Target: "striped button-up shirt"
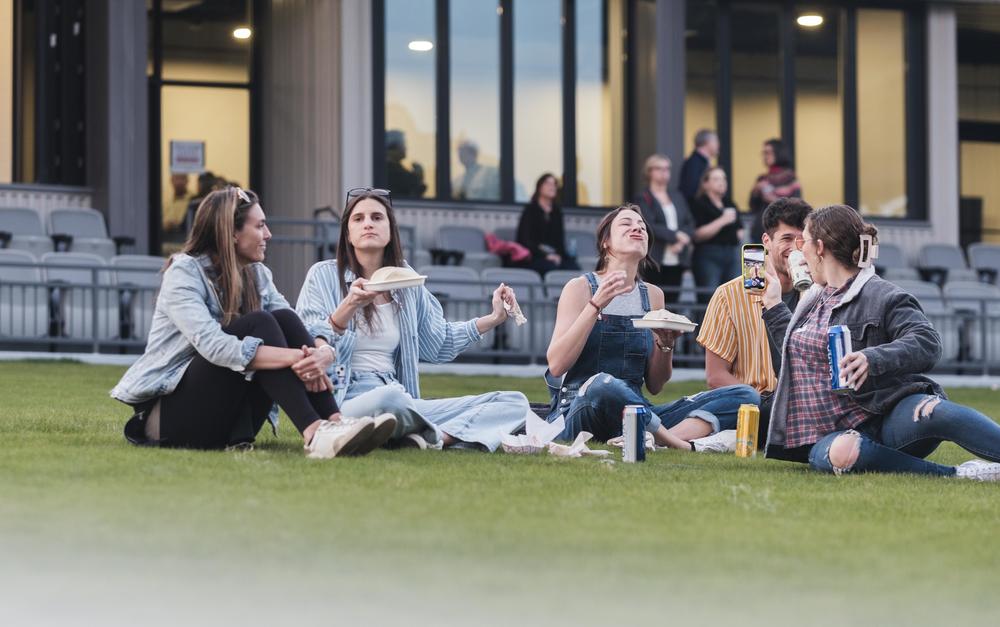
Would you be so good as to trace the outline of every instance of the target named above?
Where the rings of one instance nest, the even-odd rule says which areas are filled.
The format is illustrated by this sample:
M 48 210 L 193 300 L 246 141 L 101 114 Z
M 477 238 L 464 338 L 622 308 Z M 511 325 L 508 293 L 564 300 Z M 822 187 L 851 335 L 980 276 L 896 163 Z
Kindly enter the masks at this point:
M 444 317 L 440 303 L 424 286 L 394 290 L 393 297 L 399 306 L 400 343 L 395 355 L 396 376 L 407 392 L 414 398 L 420 398 L 418 362 L 443 363 L 452 361 L 462 352 L 483 338 L 475 325 L 475 319 L 462 322 L 448 322 Z M 336 359 L 330 370 L 337 366 L 343 367 L 347 381 L 350 381 L 352 356 L 357 339 L 356 323 L 361 311 L 348 323 L 347 330 L 342 334 L 335 333 L 328 318 L 337 308 L 343 299 L 336 261 L 328 260 L 313 265 L 308 272 L 298 298 L 296 308 L 311 335 L 325 339 L 335 347 Z M 348 391 L 345 385 L 334 390 L 338 404 L 342 404 Z M 356 277 L 348 269 L 345 273 L 345 282 L 352 282 Z

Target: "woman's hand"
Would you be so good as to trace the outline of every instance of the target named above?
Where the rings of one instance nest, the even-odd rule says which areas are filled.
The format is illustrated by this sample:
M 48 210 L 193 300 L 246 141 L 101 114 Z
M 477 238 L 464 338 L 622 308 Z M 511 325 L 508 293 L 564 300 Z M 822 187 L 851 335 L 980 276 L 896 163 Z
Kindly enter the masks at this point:
M 301 359 L 292 366 L 293 372 L 308 386 L 326 377 L 326 371 L 328 367 L 333 361 L 333 351 L 327 348 L 316 348 L 303 345 L 302 350 L 303 355 Z
M 769 256 L 767 256 L 765 263 L 765 271 L 766 283 L 762 298 L 765 309 L 769 309 L 781 302 L 781 283 L 774 270 Z
M 738 218 L 738 213 L 735 208 L 728 207 L 723 210 L 721 217 L 719 218 L 723 220 L 723 225 L 728 225 L 736 222 Z
M 681 248 L 691 243 L 691 239 L 689 235 L 685 232 L 677 229 L 676 234 L 676 239 L 678 244 L 681 244 Z
M 634 286 L 626 284 L 627 275 L 624 271 L 615 271 L 606 273 L 603 279 L 592 299 L 601 309 L 605 308 L 616 297 L 630 292 Z
M 652 329 L 656 343 L 660 346 L 667 347 L 673 350 L 676 340 L 682 335 L 682 331 L 663 329 Z M 661 351 L 657 347 L 657 352 L 665 352 L 670 353 L 670 351 Z
M 844 356 L 840 361 L 841 376 L 846 380 L 848 386 L 856 391 L 860 389 L 866 380 L 868 375 L 869 367 L 867 356 L 862 352 L 853 352 Z
M 488 315 L 481 317 L 476 320 L 476 324 L 477 328 L 481 334 L 486 332 L 502 324 L 508 319 L 508 312 L 504 306 L 505 302 L 513 307 L 517 304 L 512 288 L 501 283 L 497 289 L 493 292 L 491 300 L 492 310 Z
M 551 253 L 546 256 L 547 260 L 553 263 L 558 265 L 562 263 L 562 259 L 561 256 L 555 253 Z
M 369 280 L 363 278 L 358 278 L 352 282 L 349 291 L 345 300 L 354 309 L 362 308 L 373 302 L 378 296 L 380 292 L 368 291 L 365 287 Z

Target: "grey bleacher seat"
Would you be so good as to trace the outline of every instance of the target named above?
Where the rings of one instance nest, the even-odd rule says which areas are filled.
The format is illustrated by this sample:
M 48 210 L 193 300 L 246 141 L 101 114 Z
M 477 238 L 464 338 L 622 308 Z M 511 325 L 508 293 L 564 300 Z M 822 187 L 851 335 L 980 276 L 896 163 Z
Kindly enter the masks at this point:
M 407 258 L 407 263 L 414 269 L 432 265 L 432 259 L 429 251 L 422 249 L 413 250 L 413 258 Z
M 50 307 L 55 307 L 61 336 L 86 341 L 96 339 L 109 339 L 117 336 L 119 332 L 117 295 L 104 259 L 96 254 L 75 252 L 52 252 L 42 255 L 43 278 L 53 290 L 54 297 L 50 302 Z M 96 305 L 96 329 L 94 315 Z
M 581 269 L 581 272 L 591 272 L 595 270 L 599 259 L 596 255 L 594 256 L 577 256 L 577 262 Z
M 565 233 L 565 243 L 567 251 L 572 254 L 574 251 L 577 258 L 597 258 L 597 243 L 596 234 L 590 231 L 574 230 L 567 230 Z M 584 268 L 585 271 L 590 271 L 594 268 Z
M 21 338 L 39 338 L 47 335 L 48 313 L 48 305 L 47 290 L 43 284 L 42 273 L 35 256 L 25 250 L 0 250 L 0 337 Z
M 963 270 L 968 268 L 963 252 L 958 246 L 943 244 L 927 244 L 921 248 L 918 260 L 918 267 L 925 278 L 941 285 L 950 280 L 951 270 Z
M 880 272 L 881 276 L 885 279 L 891 281 L 901 280 L 920 281 L 920 277 L 918 272 L 915 268 L 905 267 L 888 267 Z
M 951 283 L 971 281 L 975 282 L 979 280 L 979 275 L 976 270 L 969 268 L 955 268 L 948 270 L 946 285 Z
M 409 259 L 414 257 L 416 248 L 416 231 L 415 227 L 407 225 L 397 225 L 400 237 L 400 245 L 403 252 L 404 258 Z
M 451 266 L 431 265 L 418 268 L 418 273 L 427 276 L 425 286 L 441 303 L 446 318 L 450 320 L 462 320 L 486 313 L 485 308 L 489 306 L 482 296 L 479 273 L 474 269 L 463 266 Z
M 516 241 L 516 235 L 517 227 L 500 227 L 493 230 L 494 235 L 499 239 L 505 241 Z
M 1000 287 L 973 281 L 949 281 L 944 288 L 945 299 L 953 310 L 967 313 L 967 342 L 970 359 L 978 361 L 984 358 L 983 347 L 983 332 L 986 336 L 985 357 L 992 362 L 1000 361 Z
M 123 339 L 144 339 L 148 334 L 153 317 L 156 293 L 160 286 L 165 259 L 161 257 L 140 255 L 120 255 L 112 258 L 110 264 L 112 269 L 111 276 L 113 284 L 118 287 L 119 314 L 120 329 L 119 336 Z
M 887 269 L 909 268 L 909 265 L 901 248 L 894 244 L 880 242 L 878 246 L 879 257 L 874 261 L 875 265 L 881 274 Z
M 11 249 L 27 251 L 37 257 L 53 250 L 53 242 L 46 232 L 40 215 L 36 210 L 29 208 L 0 208 L 0 231 L 10 234 L 11 238 L 5 245 L 0 242 L 0 248 L 5 247 Z
M 497 267 L 501 264 L 498 256 L 487 251 L 485 245 L 484 232 L 477 227 L 444 225 L 440 228 L 437 235 L 437 248 L 449 251 L 461 251 L 464 255 L 462 265 L 478 270 L 489 267 Z
M 48 232 L 50 236 L 71 236 L 72 240 L 68 250 L 75 253 L 92 253 L 108 260 L 117 253 L 116 244 L 109 236 L 103 215 L 94 209 L 76 208 L 74 209 L 52 209 L 48 215 Z
M 545 298 L 543 280 L 535 270 L 512 268 L 487 268 L 482 271 L 481 276 L 485 298 L 489 298 L 501 282 L 513 289 L 527 322 L 519 326 L 511 319 L 502 327 L 497 330 L 501 339 L 501 348 L 525 354 L 530 353 L 539 347 L 547 347 L 555 321 L 555 304 Z M 485 341 L 490 343 L 490 337 Z
M 544 298 L 544 286 L 540 275 L 535 270 L 516 268 L 486 268 L 480 274 L 484 291 L 484 296 L 489 296 L 501 282 L 515 289 L 519 301 L 530 300 L 539 300 Z
M 546 289 L 546 297 L 551 300 L 556 301 L 558 300 L 565 285 L 571 280 L 585 273 L 581 271 L 571 270 L 552 270 L 545 274 L 543 282 Z
M 998 283 L 998 275 L 1000 275 L 1000 245 L 983 243 L 975 243 L 970 245 L 967 250 L 968 254 L 969 265 L 980 274 L 980 280 L 987 280 L 992 283 Z
M 922 309 L 941 337 L 942 341 L 942 360 L 953 360 L 958 358 L 960 343 L 960 330 L 963 322 L 957 317 L 954 309 L 947 304 L 938 285 L 932 282 L 907 280 L 901 279 L 890 281 L 916 298 Z

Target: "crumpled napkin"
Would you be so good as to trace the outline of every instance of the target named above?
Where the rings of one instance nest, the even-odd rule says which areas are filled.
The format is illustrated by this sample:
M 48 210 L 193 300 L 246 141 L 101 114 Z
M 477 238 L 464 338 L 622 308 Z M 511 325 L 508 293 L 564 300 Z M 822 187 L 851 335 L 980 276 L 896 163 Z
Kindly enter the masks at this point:
M 648 450 L 655 450 L 658 448 L 655 446 L 654 435 L 650 432 L 646 431 L 644 440 L 645 442 L 645 448 Z M 624 444 L 624 436 L 619 436 L 607 440 L 607 445 L 619 448 L 623 448 Z
M 512 295 L 513 304 L 506 301 L 503 302 L 504 309 L 513 319 L 516 325 L 520 326 L 526 323 L 527 320 L 517 302 L 516 297 Z
M 568 445 L 552 442 L 562 432 L 565 426 L 565 419 L 561 414 L 553 422 L 549 423 L 532 412 L 528 412 L 526 419 L 526 434 L 518 435 L 504 434 L 501 439 L 501 445 L 504 451 L 511 454 L 536 454 L 548 450 L 549 454 L 561 457 L 580 457 L 587 455 L 603 457 L 610 455 L 609 451 L 589 449 L 585 444 L 594 436 L 587 432 L 580 432 L 574 442 Z

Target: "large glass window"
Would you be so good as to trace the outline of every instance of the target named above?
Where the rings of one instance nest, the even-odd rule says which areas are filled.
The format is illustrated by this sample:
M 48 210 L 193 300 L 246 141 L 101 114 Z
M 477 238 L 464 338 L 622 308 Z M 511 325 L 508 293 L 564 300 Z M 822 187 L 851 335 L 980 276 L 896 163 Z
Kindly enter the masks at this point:
M 795 162 L 797 175 L 810 203 L 817 207 L 844 201 L 843 106 L 840 84 L 841 62 L 841 11 L 829 8 L 821 13 L 810 11 L 810 15 L 819 15 L 823 21 L 817 26 L 799 26 L 796 31 L 795 82 Z
M 164 2 L 162 15 L 163 61 L 163 79 L 192 81 L 245 83 L 249 81 L 252 30 L 250 26 L 250 9 L 248 0 L 229 0 L 225 2 Z
M 685 154 L 690 154 L 694 149 L 694 136 L 699 129 L 716 129 L 716 83 L 717 79 L 716 34 L 717 14 L 714 2 L 699 0 L 687 0 L 686 85 L 684 115 L 685 125 L 684 136 Z M 676 169 L 676 175 L 680 174 L 679 165 Z
M 499 106 L 500 100 L 499 85 L 500 55 L 498 1 L 494 0 L 464 0 L 450 3 L 450 110 L 452 197 L 458 199 L 499 201 L 501 196 L 499 166 L 500 153 Z
M 432 197 L 436 194 L 435 183 L 436 98 L 435 93 L 435 0 L 385 0 L 385 131 L 386 181 L 395 196 L 406 198 Z
M 887 217 L 907 217 L 906 177 L 905 24 L 902 11 L 875 9 L 859 9 L 857 13 L 857 90 L 859 209 L 863 214 Z
M 779 69 L 779 14 L 777 10 L 763 7 L 737 5 L 732 8 L 732 156 L 731 191 L 734 201 L 743 208 L 747 204 L 757 177 L 767 171 L 762 161 L 762 147 L 765 140 L 781 137 Z
M 534 182 L 543 172 L 550 172 L 559 177 L 563 171 L 562 126 L 561 0 L 513 0 L 514 57 L 514 157 L 515 201 L 525 202 L 534 191 Z
M 616 205 L 624 199 L 623 176 L 624 135 L 623 102 L 624 73 L 621 61 L 624 53 L 622 38 L 623 25 L 621 3 L 614 0 L 577 0 L 576 5 L 576 153 L 577 203 L 581 205 Z
M 13 65 L 13 2 L 2 2 L 0 6 L 0 183 L 8 183 L 12 181 L 13 137 L 13 100 L 14 96 Z

